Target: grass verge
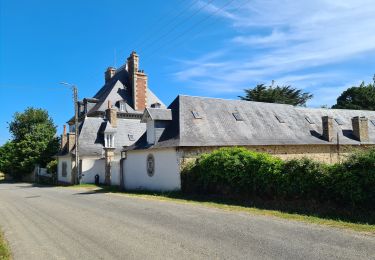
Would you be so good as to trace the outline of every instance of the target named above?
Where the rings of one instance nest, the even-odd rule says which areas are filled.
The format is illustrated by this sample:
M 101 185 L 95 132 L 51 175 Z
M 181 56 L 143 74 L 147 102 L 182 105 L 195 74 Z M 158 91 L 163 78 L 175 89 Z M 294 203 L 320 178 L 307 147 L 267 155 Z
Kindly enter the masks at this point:
M 259 207 L 246 205 L 238 205 L 239 201 L 203 196 L 199 195 L 199 196 L 186 195 L 180 192 L 170 192 L 164 193 L 158 192 L 140 191 L 124 192 L 115 187 L 98 186 L 90 184 L 80 184 L 82 185 L 68 186 L 69 188 L 78 189 L 84 189 L 91 193 L 110 193 L 123 196 L 162 201 L 167 201 L 186 204 L 190 204 L 209 207 L 228 211 L 239 212 L 243 212 L 251 214 L 267 216 L 303 222 L 350 230 L 367 233 L 368 234 L 375 235 L 375 225 L 363 223 L 357 223 L 340 219 L 341 218 L 331 218 L 316 216 L 309 214 L 291 213 L 280 210 L 264 209 Z
M 0 260 L 7 260 L 11 259 L 10 251 L 7 242 L 6 242 L 3 234 L 0 230 Z

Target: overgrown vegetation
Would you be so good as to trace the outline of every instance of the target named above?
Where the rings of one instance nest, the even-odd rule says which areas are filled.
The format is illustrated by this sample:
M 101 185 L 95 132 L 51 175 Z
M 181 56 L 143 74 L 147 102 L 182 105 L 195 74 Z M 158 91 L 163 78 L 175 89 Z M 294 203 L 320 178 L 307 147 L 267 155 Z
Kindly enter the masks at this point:
M 342 217 L 346 219 L 355 220 L 370 223 L 375 223 L 375 150 L 354 153 L 342 164 L 329 165 L 313 161 L 307 158 L 298 160 L 284 161 L 267 154 L 253 152 L 243 148 L 221 148 L 209 154 L 204 154 L 182 171 L 182 188 L 185 193 L 194 194 L 214 195 L 249 202 L 256 206 L 262 205 L 267 208 L 327 216 Z
M 19 179 L 32 172 L 32 171 L 37 163 L 42 167 L 44 167 L 53 159 L 52 157 L 58 152 L 59 144 L 59 140 L 56 136 L 56 127 L 45 109 L 27 108 L 23 113 L 15 113 L 13 119 L 9 124 L 9 129 L 12 135 L 12 139 L 0 147 L 0 171 L 1 171 L 10 175 L 15 179 Z
M 10 259 L 10 251 L 8 246 L 5 240 L 1 231 L 0 232 L 0 260 L 6 260 Z

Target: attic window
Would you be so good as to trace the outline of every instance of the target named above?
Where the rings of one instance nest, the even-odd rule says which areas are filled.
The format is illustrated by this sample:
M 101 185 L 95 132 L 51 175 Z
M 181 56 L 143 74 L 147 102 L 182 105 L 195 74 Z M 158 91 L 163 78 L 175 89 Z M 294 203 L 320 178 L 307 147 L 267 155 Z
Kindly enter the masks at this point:
M 308 123 L 310 124 L 314 124 L 314 123 L 311 119 L 310 117 L 306 116 L 305 118 Z
M 191 111 L 195 119 L 202 119 L 202 116 L 198 113 L 200 112 L 195 111 Z
M 121 112 L 125 112 L 125 102 L 120 102 L 119 104 L 119 108 Z
M 344 125 L 344 122 L 339 118 L 335 118 L 336 123 L 339 125 Z
M 375 127 L 375 120 L 370 120 L 370 121 Z
M 235 112 L 233 113 L 232 113 L 236 120 L 239 121 L 244 121 L 240 113 L 239 112 Z
M 132 134 L 128 134 L 129 141 L 135 141 L 134 135 Z
M 284 119 L 278 115 L 275 115 L 276 119 L 281 123 L 285 123 Z

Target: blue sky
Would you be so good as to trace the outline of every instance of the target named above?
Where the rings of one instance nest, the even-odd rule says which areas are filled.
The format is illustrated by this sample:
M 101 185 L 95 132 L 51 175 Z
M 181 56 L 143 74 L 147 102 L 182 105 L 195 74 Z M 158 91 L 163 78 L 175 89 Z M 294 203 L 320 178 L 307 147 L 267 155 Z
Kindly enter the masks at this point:
M 149 76 L 149 86 L 167 105 L 179 94 L 232 98 L 242 94 L 244 88 L 252 87 L 259 83 L 289 84 L 313 93 L 315 98 L 309 102 L 308 106 L 332 105 L 339 94 L 348 87 L 358 84 L 362 81 L 371 82 L 375 69 L 375 3 L 371 0 L 331 0 L 301 1 L 279 0 L 179 0 L 97 1 L 0 0 L 0 110 L 0 145 L 10 138 L 7 125 L 16 111 L 22 111 L 29 106 L 47 109 L 61 133 L 62 125 L 73 114 L 71 91 L 57 83 L 63 81 L 75 83 L 79 88 L 79 98 L 90 97 L 103 85 L 105 68 L 112 65 L 121 66 L 133 49 L 140 54 L 140 66 Z

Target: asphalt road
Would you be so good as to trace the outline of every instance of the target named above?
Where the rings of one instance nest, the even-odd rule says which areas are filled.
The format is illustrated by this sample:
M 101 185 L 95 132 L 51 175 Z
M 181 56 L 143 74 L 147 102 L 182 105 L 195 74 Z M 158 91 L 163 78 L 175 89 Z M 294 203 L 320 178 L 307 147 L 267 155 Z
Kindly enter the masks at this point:
M 269 217 L 233 212 L 193 205 L 134 198 L 110 194 L 93 194 L 83 190 L 46 187 L 33 187 L 28 184 L 0 184 L 0 224 L 10 245 L 15 259 L 146 259 L 375 259 L 375 237 L 358 233 Z

